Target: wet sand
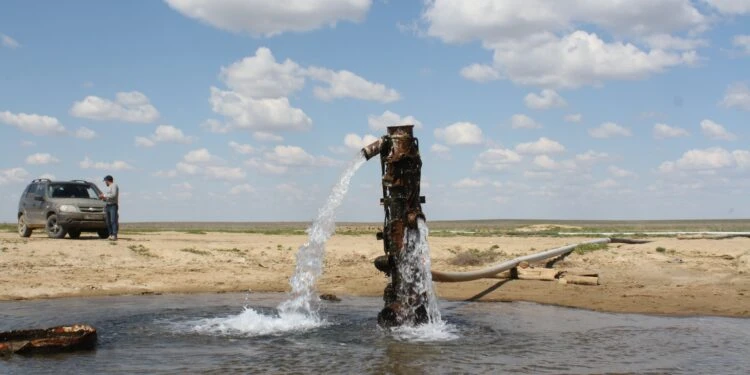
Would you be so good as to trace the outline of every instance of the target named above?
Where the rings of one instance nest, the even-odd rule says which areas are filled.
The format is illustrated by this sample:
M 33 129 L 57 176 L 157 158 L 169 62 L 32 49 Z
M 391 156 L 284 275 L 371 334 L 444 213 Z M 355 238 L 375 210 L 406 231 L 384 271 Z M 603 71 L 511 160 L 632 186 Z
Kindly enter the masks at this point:
M 0 300 L 11 300 L 104 295 L 251 291 L 260 292 L 285 292 L 289 290 L 288 280 L 294 270 L 296 249 L 307 240 L 305 234 L 205 233 L 174 232 L 124 233 L 115 244 L 84 233 L 81 240 L 53 240 L 40 233 L 24 240 L 14 233 L 0 233 Z M 750 238 L 739 238 L 719 240 L 699 239 L 653 238 L 649 244 L 610 244 L 607 248 L 583 254 L 573 253 L 554 265 L 557 269 L 573 272 L 594 272 L 600 274 L 600 285 L 588 286 L 525 280 L 483 280 L 461 283 L 436 283 L 437 293 L 442 299 L 465 300 L 486 292 L 480 301 L 528 301 L 602 311 L 678 315 L 704 315 L 750 317 Z M 369 235 L 335 235 L 328 243 L 324 277 L 317 283 L 320 293 L 333 293 L 339 296 L 380 296 L 388 280 L 373 267 L 372 260 L 382 254 L 382 243 Z M 458 250 L 474 248 L 482 250 L 495 246 L 504 254 L 493 263 L 559 246 L 583 241 L 592 237 L 458 236 L 430 238 L 433 269 L 447 271 L 478 269 L 487 266 L 457 266 L 449 263 Z

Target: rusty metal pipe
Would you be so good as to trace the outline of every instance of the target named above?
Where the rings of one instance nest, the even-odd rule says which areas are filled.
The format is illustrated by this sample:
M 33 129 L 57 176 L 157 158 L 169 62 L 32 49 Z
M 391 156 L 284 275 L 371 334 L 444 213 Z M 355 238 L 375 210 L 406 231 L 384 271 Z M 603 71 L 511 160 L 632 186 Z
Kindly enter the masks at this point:
M 373 157 L 380 154 L 382 148 L 383 142 L 383 138 L 381 138 L 376 141 L 363 148 L 362 147 L 361 153 L 365 156 L 366 160 L 370 160 Z

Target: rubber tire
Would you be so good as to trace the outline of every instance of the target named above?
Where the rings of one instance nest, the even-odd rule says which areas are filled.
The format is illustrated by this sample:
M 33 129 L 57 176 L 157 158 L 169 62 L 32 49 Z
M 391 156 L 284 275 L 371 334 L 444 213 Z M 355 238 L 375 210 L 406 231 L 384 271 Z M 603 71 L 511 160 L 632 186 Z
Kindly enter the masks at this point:
M 100 239 L 106 239 L 109 237 L 109 233 L 107 229 L 101 229 L 97 231 L 97 233 Z
M 21 214 L 18 218 L 18 231 L 20 236 L 26 238 L 30 237 L 32 233 L 32 229 L 30 229 L 26 223 L 24 214 Z
M 80 230 L 76 230 L 72 229 L 68 231 L 68 234 L 71 239 L 79 239 L 81 235 L 81 231 Z
M 56 214 L 51 214 L 47 219 L 46 230 L 49 237 L 52 238 L 60 239 L 64 238 L 67 232 L 65 228 L 57 224 L 57 218 Z

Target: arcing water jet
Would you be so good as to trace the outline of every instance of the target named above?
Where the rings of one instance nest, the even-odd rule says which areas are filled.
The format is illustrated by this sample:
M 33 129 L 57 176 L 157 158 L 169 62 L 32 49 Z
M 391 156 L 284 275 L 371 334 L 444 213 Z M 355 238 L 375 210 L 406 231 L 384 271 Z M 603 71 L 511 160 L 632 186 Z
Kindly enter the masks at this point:
M 414 252 L 422 243 L 426 244 L 426 239 L 419 235 L 419 222 L 426 220 L 421 208 L 426 199 L 420 195 L 421 163 L 418 139 L 413 136 L 413 125 L 388 127 L 387 134 L 361 151 L 368 160 L 380 154 L 383 196 L 381 200 L 385 214 L 383 231 L 377 234 L 378 239 L 383 240 L 385 254 L 375 260 L 375 267 L 390 277 L 390 281 L 384 291 L 385 306 L 378 315 L 378 324 L 385 327 L 422 324 L 430 321 L 430 294 L 426 289 L 431 290 L 431 285 L 425 288 L 425 283 L 431 283 L 431 280 L 416 280 L 415 275 L 418 271 L 414 265 L 415 259 L 410 252 Z M 429 268 L 425 271 L 429 276 Z

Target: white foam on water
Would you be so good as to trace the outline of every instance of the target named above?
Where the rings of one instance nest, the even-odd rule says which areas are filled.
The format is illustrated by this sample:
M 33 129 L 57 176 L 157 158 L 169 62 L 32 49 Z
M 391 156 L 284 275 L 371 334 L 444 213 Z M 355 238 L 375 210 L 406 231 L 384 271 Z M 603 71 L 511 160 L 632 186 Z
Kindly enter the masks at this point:
M 392 328 L 391 331 L 391 335 L 397 340 L 411 342 L 436 342 L 451 341 L 459 338 L 458 331 L 454 325 L 441 321 L 439 322 L 432 322 L 425 324 L 413 326 L 406 325 Z
M 293 332 L 303 332 L 327 325 L 327 322 L 316 317 L 299 313 L 280 313 L 277 315 L 266 315 L 247 307 L 241 314 L 220 318 L 209 318 L 191 322 L 191 331 L 204 334 L 257 336 Z
M 294 273 L 290 280 L 291 291 L 288 299 L 280 303 L 277 309 L 277 315 L 266 315 L 246 307 L 244 311 L 238 315 L 221 318 L 205 319 L 194 323 L 193 331 L 205 333 L 262 335 L 307 330 L 327 325 L 326 321 L 320 318 L 318 312 L 320 300 L 315 291 L 315 284 L 322 273 L 325 251 L 325 244 L 335 231 L 335 211 L 341 204 L 348 190 L 351 180 L 355 173 L 367 160 L 361 152 L 348 166 L 332 190 L 325 204 L 320 209 L 316 218 L 308 229 L 308 241 L 299 248 L 296 257 L 297 262 Z

